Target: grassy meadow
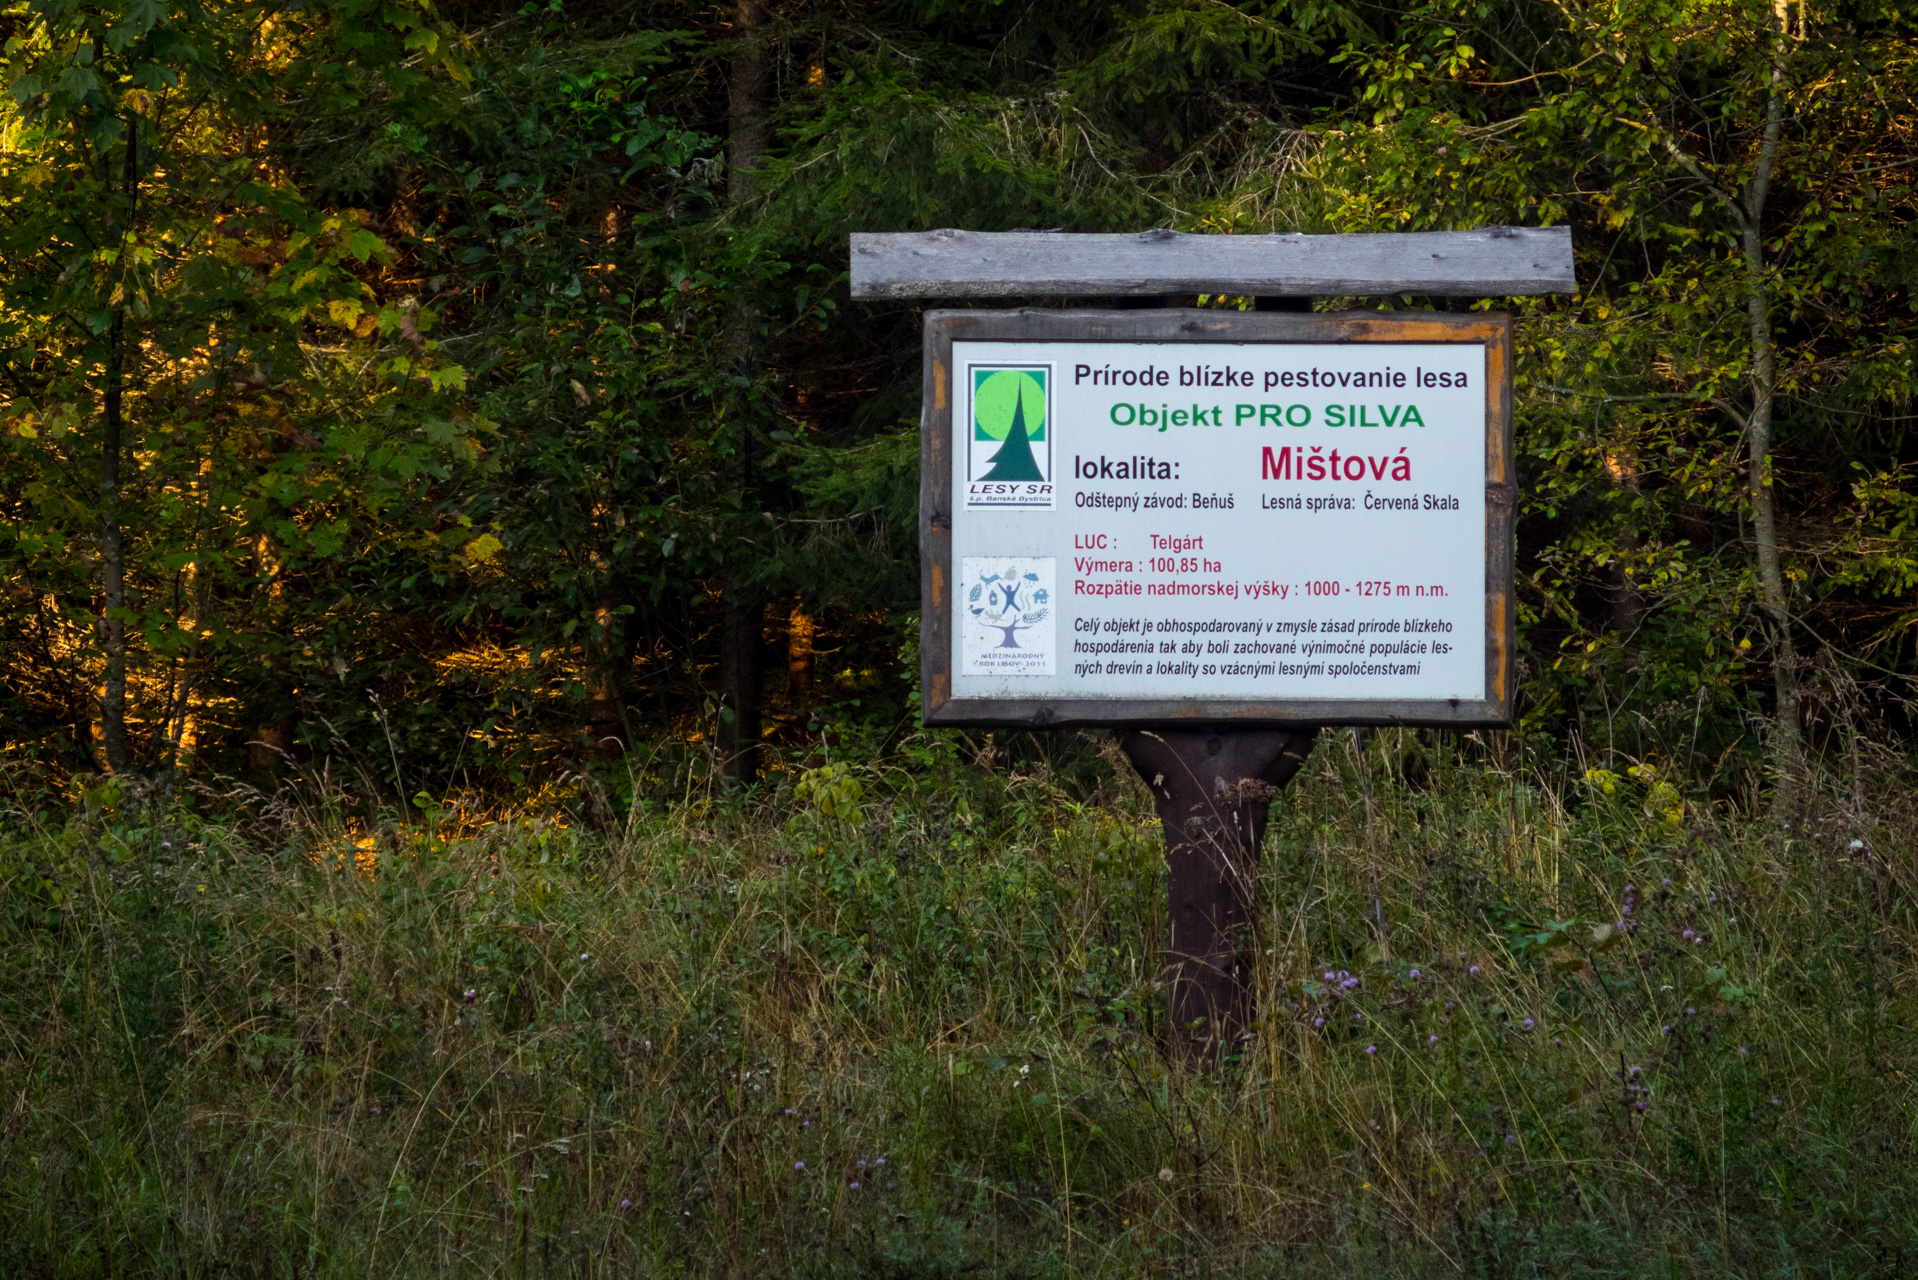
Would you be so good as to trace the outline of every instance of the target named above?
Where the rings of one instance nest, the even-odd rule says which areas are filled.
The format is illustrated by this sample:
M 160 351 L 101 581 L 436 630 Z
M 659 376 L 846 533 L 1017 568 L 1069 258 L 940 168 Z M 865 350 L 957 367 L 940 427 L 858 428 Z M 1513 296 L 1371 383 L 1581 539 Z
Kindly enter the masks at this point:
M 1230 1061 L 1195 1068 L 1160 1051 L 1161 853 L 1147 798 L 1106 739 L 914 738 L 885 762 L 785 773 L 751 799 L 606 806 L 592 781 L 514 811 L 426 801 L 401 823 L 310 777 L 283 793 L 131 797 L 97 785 L 68 806 L 15 786 L 0 850 L 0 1274 L 19 1277 L 1178 1276 L 1898 1276 L 1918 1270 L 1918 1158 L 1913 1155 L 1913 875 L 1918 819 L 1908 767 L 1853 750 L 1785 823 L 1748 798 L 1686 793 L 1647 770 L 1594 772 L 1531 758 L 1518 738 L 1331 732 L 1276 806 L 1264 854 L 1255 1029 Z

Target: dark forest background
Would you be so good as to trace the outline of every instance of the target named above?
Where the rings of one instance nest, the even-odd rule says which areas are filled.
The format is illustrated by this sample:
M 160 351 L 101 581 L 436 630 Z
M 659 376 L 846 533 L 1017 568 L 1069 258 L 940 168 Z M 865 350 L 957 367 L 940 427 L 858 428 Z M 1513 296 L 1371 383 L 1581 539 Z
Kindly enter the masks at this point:
M 1524 724 L 1591 764 L 1641 760 L 1721 788 L 1814 751 L 1905 729 L 1918 565 L 1912 421 L 1914 9 L 1904 5 L 1251 2 L 651 4 L 28 3 L 7 8 L 0 202 L 0 758 L 39 777 L 98 771 L 264 778 L 310 768 L 410 795 L 542 785 L 597 764 L 622 794 L 719 776 L 745 781 L 838 733 L 852 750 L 881 751 L 914 721 L 919 307 L 848 301 L 847 233 L 928 228 L 1337 232 L 1571 224 L 1582 292 L 1557 300 L 1319 299 L 1320 309 L 1490 306 L 1518 313 Z

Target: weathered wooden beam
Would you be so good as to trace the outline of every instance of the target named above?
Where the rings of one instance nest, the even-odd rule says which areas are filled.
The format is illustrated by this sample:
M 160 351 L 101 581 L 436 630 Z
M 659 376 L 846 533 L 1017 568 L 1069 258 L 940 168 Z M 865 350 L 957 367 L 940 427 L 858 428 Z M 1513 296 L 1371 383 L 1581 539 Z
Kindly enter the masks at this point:
M 959 298 L 1050 295 L 1109 296 L 1221 293 L 1258 296 L 1377 296 L 1393 294 L 1504 296 L 1575 292 L 1571 231 L 1562 226 L 1549 228 L 1494 227 L 1471 231 L 1327 235 L 1195 235 L 1162 230 L 1135 234 L 933 231 L 921 233 L 854 233 L 851 237 L 851 293 L 854 298 Z

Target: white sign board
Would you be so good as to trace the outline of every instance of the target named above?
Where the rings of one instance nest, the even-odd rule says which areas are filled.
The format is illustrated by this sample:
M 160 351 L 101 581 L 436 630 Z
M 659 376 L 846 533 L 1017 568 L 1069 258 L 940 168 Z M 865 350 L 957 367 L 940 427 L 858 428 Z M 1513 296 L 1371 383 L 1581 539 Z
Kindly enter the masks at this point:
M 1505 488 L 1508 329 L 1501 318 L 1439 316 L 1395 320 L 1214 312 L 1008 313 L 951 312 L 929 321 L 947 406 L 927 428 L 945 439 L 927 463 L 943 469 L 928 553 L 950 587 L 926 609 L 945 623 L 929 629 L 929 723 L 1059 723 L 1215 720 L 1502 723 L 1509 718 L 1510 502 L 1487 504 Z

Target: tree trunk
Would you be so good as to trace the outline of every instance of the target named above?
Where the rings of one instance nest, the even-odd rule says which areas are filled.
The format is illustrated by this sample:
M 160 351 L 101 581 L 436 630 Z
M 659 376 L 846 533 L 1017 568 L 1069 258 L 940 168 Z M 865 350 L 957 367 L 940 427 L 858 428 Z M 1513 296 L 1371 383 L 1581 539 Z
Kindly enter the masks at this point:
M 1774 13 L 1774 55 L 1766 121 L 1757 163 L 1744 197 L 1741 224 L 1743 256 L 1747 275 L 1751 367 L 1752 405 L 1747 421 L 1749 469 L 1748 482 L 1762 603 L 1771 634 L 1776 706 L 1770 753 L 1778 802 L 1787 809 L 1796 793 L 1804 765 L 1799 674 L 1777 528 L 1769 463 L 1776 383 L 1775 352 L 1769 320 L 1769 295 L 1763 236 L 1763 217 L 1781 133 L 1786 81 L 1784 66 L 1788 36 L 1785 16 L 1780 9 Z
M 122 428 L 122 385 L 124 350 L 124 314 L 116 311 L 111 322 L 106 379 L 102 451 L 100 466 L 103 611 L 102 637 L 105 654 L 105 675 L 101 705 L 103 749 L 109 771 L 118 774 L 132 773 L 134 767 L 126 723 L 127 657 L 125 619 L 125 567 L 123 534 L 120 523 Z
M 631 745 L 624 687 L 628 651 L 626 618 L 618 612 L 617 597 L 603 564 L 594 565 L 599 578 L 595 590 L 595 620 L 584 645 L 585 734 L 588 758 L 597 761 L 618 760 Z
M 247 745 L 248 768 L 253 772 L 268 778 L 277 777 L 284 771 L 291 757 L 296 726 L 294 717 L 281 715 L 257 726 Z M 285 675 L 291 672 L 276 668 L 276 675 Z
M 770 78 L 765 37 L 768 13 L 757 0 L 739 0 L 735 13 L 734 42 L 729 88 L 728 203 L 736 207 L 750 194 L 752 173 L 767 150 Z
M 1632 637 L 1643 624 L 1646 610 L 1644 595 L 1636 581 L 1632 567 L 1642 544 L 1636 528 L 1630 524 L 1615 537 L 1615 554 L 1611 569 L 1611 580 L 1606 590 L 1612 628 L 1624 639 Z M 1631 451 L 1620 444 L 1606 455 L 1605 468 L 1629 503 L 1627 521 L 1636 521 L 1636 502 L 1640 487 L 1637 463 Z
M 103 750 L 109 770 L 117 775 L 135 773 L 126 716 L 128 659 L 125 622 L 126 590 L 125 550 L 120 513 L 122 490 L 120 467 L 124 445 L 123 394 L 127 346 L 124 305 L 114 310 L 110 323 L 103 410 L 103 435 L 99 477 L 101 496 L 101 557 L 105 675 L 101 701 Z M 139 117 L 133 115 L 126 122 L 127 141 L 123 175 L 124 189 L 131 200 L 137 200 Z M 133 223 L 135 208 L 127 209 L 127 224 Z
M 164 774 L 173 774 L 182 768 L 183 755 L 189 768 L 196 737 L 193 709 L 201 663 L 196 639 L 193 649 L 175 657 L 175 672 L 155 743 L 148 757 Z M 180 570 L 175 593 L 181 629 L 190 636 L 199 637 L 203 628 L 202 620 L 208 616 L 206 578 L 195 563 L 189 562 Z
M 1748 439 L 1748 496 L 1752 508 L 1755 551 L 1761 595 L 1760 601 L 1772 642 L 1776 719 L 1767 747 L 1775 779 L 1777 807 L 1791 809 L 1804 767 L 1799 674 L 1777 528 L 1769 463 L 1777 378 L 1773 339 L 1769 318 L 1769 288 L 1762 230 L 1770 184 L 1777 161 L 1788 84 L 1787 69 L 1792 43 L 1787 0 L 1772 0 L 1771 62 L 1765 120 L 1751 178 L 1742 192 L 1733 192 L 1712 175 L 1669 133 L 1663 140 L 1668 154 L 1706 191 L 1728 209 L 1738 227 L 1746 276 L 1752 406 L 1743 423 Z M 1626 66 L 1623 55 L 1614 50 L 1612 56 Z
M 279 776 L 290 762 L 297 729 L 297 688 L 289 652 L 283 646 L 273 653 L 255 713 L 259 718 L 248 746 L 248 769 L 268 777 Z M 259 592 L 260 607 L 255 617 L 255 629 L 265 638 L 286 634 L 286 589 L 272 536 L 262 533 L 255 542 L 256 580 L 264 586 Z
M 803 711 L 811 701 L 816 621 L 801 605 L 796 604 L 789 614 L 786 662 L 789 701 L 794 712 Z
M 757 780 L 760 714 L 759 653 L 763 628 L 764 600 L 743 560 L 749 553 L 744 542 L 734 541 L 731 560 L 722 573 L 725 614 L 720 629 L 720 704 L 717 734 L 718 766 L 722 782 L 731 788 Z M 758 165 L 767 148 L 770 80 L 765 37 L 768 13 L 756 0 L 739 0 L 736 12 L 729 98 L 728 202 L 736 211 L 749 197 Z M 734 440 L 728 475 L 743 517 L 749 521 L 758 509 L 751 415 L 742 404 L 734 414 Z M 728 343 L 728 358 L 737 374 L 750 385 L 757 372 L 756 314 L 749 300 L 741 299 Z
M 763 599 L 751 588 L 728 590 L 720 638 L 720 670 L 721 702 L 717 732 L 718 763 L 722 780 L 728 786 L 749 785 L 758 779 L 761 708 L 759 696 L 760 658 L 764 608 Z

